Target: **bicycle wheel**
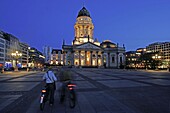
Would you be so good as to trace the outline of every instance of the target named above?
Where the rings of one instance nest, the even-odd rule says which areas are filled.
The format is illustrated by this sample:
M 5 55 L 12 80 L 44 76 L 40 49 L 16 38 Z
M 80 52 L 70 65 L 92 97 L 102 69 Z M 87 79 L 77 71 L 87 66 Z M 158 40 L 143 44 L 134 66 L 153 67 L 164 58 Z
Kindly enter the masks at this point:
M 43 110 L 45 106 L 44 97 L 41 97 L 40 104 L 40 110 Z
M 76 103 L 76 95 L 74 91 L 72 90 L 69 94 L 69 104 L 70 108 L 74 108 Z
M 40 103 L 40 110 L 43 110 L 45 105 L 45 103 Z

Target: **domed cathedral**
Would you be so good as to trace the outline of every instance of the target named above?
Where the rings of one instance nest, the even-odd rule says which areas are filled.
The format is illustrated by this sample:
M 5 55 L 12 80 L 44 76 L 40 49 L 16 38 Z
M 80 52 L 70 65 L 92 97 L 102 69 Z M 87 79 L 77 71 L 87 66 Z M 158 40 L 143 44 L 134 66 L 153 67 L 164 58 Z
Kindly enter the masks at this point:
M 70 66 L 90 67 L 96 67 L 115 68 L 119 68 L 120 66 L 125 64 L 125 47 L 119 47 L 119 45 L 117 44 L 115 44 L 108 40 L 103 41 L 102 43 L 98 42 L 98 41 L 95 37 L 95 40 L 93 36 L 94 26 L 89 12 L 84 6 L 79 12 L 77 17 L 76 22 L 74 26 L 75 34 L 74 41 L 73 39 L 72 45 L 66 45 L 64 41 L 62 46 L 63 52 L 63 65 Z

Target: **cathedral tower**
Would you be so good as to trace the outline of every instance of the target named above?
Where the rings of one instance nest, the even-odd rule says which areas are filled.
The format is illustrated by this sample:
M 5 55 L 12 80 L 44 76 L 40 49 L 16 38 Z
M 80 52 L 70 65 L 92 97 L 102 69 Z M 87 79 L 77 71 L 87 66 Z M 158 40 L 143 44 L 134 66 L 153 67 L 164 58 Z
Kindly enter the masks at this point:
M 92 20 L 90 16 L 90 14 L 86 8 L 84 6 L 79 12 L 77 18 L 77 20 L 74 26 L 75 34 L 75 39 L 73 41 L 73 45 L 77 45 L 82 44 L 88 42 L 92 42 L 92 43 L 94 42 L 93 38 L 93 34 L 94 26 L 92 22 Z

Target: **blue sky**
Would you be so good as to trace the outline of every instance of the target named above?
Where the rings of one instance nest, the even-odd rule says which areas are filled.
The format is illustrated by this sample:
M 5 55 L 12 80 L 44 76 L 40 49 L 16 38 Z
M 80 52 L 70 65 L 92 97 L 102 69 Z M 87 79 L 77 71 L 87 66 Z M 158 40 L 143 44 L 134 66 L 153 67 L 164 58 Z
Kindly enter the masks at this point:
M 145 47 L 149 44 L 155 42 L 159 42 L 170 41 L 170 0 L 0 0 L 0 13 L 0 30 L 10 33 L 19 38 L 20 41 L 28 43 L 29 45 L 38 48 L 41 52 L 44 45 L 48 45 L 54 48 L 61 48 L 62 42 L 64 38 L 66 40 L 66 44 L 70 44 L 74 38 L 74 25 L 79 11 L 83 6 L 84 2 L 85 6 L 90 13 L 94 26 L 94 38 L 97 38 L 99 42 L 108 39 L 115 43 L 119 43 L 120 46 L 125 45 L 127 51 L 131 50 L 135 50 L 141 47 Z

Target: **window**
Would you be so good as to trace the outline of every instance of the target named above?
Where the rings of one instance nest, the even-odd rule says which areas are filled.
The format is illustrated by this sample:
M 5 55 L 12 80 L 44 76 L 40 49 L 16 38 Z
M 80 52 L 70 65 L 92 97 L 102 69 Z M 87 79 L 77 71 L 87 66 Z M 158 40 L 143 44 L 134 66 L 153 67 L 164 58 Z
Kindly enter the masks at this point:
M 112 56 L 112 63 L 115 63 L 115 56 Z
M 120 64 L 122 64 L 122 56 L 120 56 Z
M 101 58 L 101 55 L 98 55 L 98 58 Z

